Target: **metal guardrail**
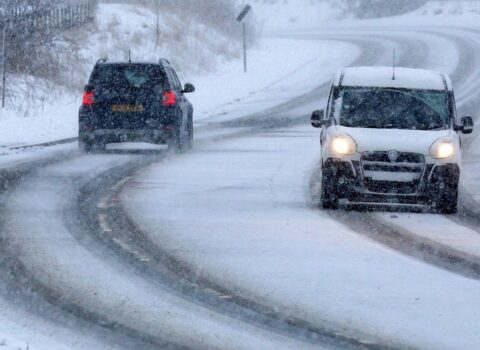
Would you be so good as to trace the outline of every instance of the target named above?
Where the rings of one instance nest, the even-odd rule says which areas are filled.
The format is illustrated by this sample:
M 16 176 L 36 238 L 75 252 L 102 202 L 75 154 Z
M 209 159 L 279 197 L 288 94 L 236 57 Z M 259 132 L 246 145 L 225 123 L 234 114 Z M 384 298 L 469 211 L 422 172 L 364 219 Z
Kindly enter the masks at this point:
M 34 9 L 30 12 L 24 8 L 8 8 L 8 0 L 3 3 L 7 8 L 0 9 L 0 15 L 3 19 L 0 24 L 2 29 L 7 21 L 9 28 L 15 30 L 14 26 L 28 25 L 43 30 L 66 30 L 93 21 L 98 0 L 87 0 L 74 4 L 55 7 L 47 7 L 44 9 L 36 10 Z

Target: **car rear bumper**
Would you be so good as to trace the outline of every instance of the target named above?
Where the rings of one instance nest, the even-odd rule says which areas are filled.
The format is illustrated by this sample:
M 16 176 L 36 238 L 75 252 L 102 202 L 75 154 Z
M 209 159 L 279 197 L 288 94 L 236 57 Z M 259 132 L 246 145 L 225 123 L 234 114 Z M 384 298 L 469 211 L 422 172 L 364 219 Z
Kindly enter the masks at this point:
M 96 129 L 98 130 L 82 131 L 80 133 L 80 138 L 83 142 L 100 143 L 132 142 L 142 142 L 163 143 L 167 143 L 171 138 L 171 130 L 133 130 L 113 129 L 115 130 L 107 129 Z
M 337 187 L 337 193 L 340 203 L 349 204 L 372 205 L 404 205 L 421 206 L 432 205 L 443 191 L 458 184 L 460 176 L 460 167 L 456 164 L 423 164 L 422 169 L 416 178 L 405 172 L 393 172 L 389 174 L 380 171 L 376 177 L 364 171 L 360 162 L 337 159 L 330 159 L 325 162 L 323 172 L 326 176 L 333 177 Z

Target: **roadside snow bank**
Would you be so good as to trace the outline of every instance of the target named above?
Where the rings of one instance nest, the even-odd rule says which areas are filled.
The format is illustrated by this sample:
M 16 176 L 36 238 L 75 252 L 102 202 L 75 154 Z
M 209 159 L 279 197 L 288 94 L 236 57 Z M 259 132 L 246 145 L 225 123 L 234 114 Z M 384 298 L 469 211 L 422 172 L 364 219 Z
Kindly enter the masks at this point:
M 249 52 L 248 63 L 248 73 L 244 74 L 242 61 L 233 61 L 223 65 L 216 73 L 194 76 L 190 80 L 195 84 L 197 91 L 188 97 L 195 107 L 195 120 L 205 122 L 212 120 L 229 119 L 240 117 L 264 110 L 293 99 L 314 89 L 332 78 L 338 68 L 348 65 L 359 55 L 359 50 L 356 46 L 345 43 L 321 39 L 315 40 L 292 39 L 287 38 L 269 38 L 261 39 L 258 46 Z

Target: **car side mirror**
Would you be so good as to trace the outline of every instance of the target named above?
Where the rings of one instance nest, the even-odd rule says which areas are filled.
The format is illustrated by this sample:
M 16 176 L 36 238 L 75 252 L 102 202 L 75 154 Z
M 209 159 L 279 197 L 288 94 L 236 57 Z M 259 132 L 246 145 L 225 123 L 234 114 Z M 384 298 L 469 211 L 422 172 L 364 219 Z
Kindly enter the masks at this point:
M 474 128 L 474 122 L 472 117 L 467 115 L 465 116 L 463 116 L 461 120 L 461 130 L 463 134 L 470 134 L 473 132 Z
M 187 83 L 186 83 L 182 92 L 185 93 L 193 93 L 195 90 L 195 88 L 193 84 Z
M 311 118 L 311 122 L 312 126 L 316 128 L 320 128 L 324 126 L 324 124 L 325 126 L 327 121 L 324 120 L 324 110 L 315 110 L 312 114 Z
M 92 92 L 94 90 L 94 86 L 91 84 L 87 84 L 86 86 L 85 84 L 84 91 L 87 92 Z

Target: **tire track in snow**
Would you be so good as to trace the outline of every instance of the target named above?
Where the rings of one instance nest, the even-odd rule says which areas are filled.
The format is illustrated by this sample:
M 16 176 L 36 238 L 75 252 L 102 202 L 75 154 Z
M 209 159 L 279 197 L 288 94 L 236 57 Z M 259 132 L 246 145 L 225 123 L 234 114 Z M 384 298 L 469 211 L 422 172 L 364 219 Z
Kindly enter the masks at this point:
M 72 320 L 78 319 L 80 323 L 83 321 L 91 321 L 92 325 L 111 332 L 110 336 L 116 337 L 117 334 L 130 340 L 118 344 L 119 348 L 125 347 L 126 348 L 142 348 L 146 349 L 153 348 L 182 348 L 174 344 L 164 341 L 161 339 L 153 338 L 115 322 L 101 317 L 96 312 L 83 308 L 81 303 L 69 301 L 65 296 L 59 294 L 43 283 L 23 265 L 13 250 L 9 246 L 5 244 L 4 256 L 8 262 L 2 266 L 4 271 L 9 277 L 7 283 L 14 289 L 18 299 L 24 299 L 27 305 L 31 300 L 33 294 L 38 304 L 42 303 L 54 309 L 54 311 L 45 311 L 46 307 L 42 306 L 39 307 L 38 313 L 44 313 L 46 319 L 57 318 L 59 314 L 65 313 L 65 315 L 73 317 L 69 324 L 77 324 L 77 322 Z M 15 175 L 15 180 L 20 181 L 25 175 L 16 170 Z M 223 299 L 224 296 L 211 288 L 208 293 L 215 294 L 217 298 Z M 36 164 L 31 164 L 31 168 L 29 172 L 39 168 L 44 165 Z M 347 341 L 350 343 L 362 344 L 361 340 Z M 121 249 L 128 250 L 128 245 L 124 244 Z M 367 54 L 371 55 L 377 51 L 374 49 Z M 333 337 L 341 338 L 342 334 L 337 334 Z M 143 261 L 149 261 L 144 257 L 139 258 Z M 13 183 L 10 183 L 9 189 L 13 189 Z M 6 242 L 9 238 L 3 237 Z M 376 347 L 370 346 L 367 348 L 374 348 Z M 2 235 L 6 232 L 2 230 Z M 368 345 L 368 340 L 364 342 Z M 337 338 L 336 343 L 340 342 Z M 55 316 L 51 317 L 53 312 Z M 53 162 L 57 161 L 53 158 Z M 288 320 L 284 321 L 288 324 Z
M 214 311 L 227 315 L 233 319 L 239 319 L 271 332 L 285 335 L 313 345 L 347 349 L 387 349 L 386 345 L 377 343 L 375 339 L 366 335 L 357 338 L 338 330 L 332 330 L 316 326 L 297 318 L 284 315 L 279 311 L 268 306 L 257 303 L 198 275 L 195 268 L 177 259 L 175 255 L 154 244 L 141 230 L 132 223 L 124 209 L 119 197 L 124 184 L 133 177 L 138 169 L 125 168 L 126 173 L 119 172 L 113 177 L 108 173 L 88 184 L 81 190 L 76 209 L 71 212 L 80 216 L 72 225 L 83 222 L 98 241 L 119 255 L 121 261 L 129 263 L 149 279 L 190 301 L 198 303 Z M 91 203 L 98 203 L 94 207 Z
M 145 271 L 149 269 L 153 270 L 153 278 L 162 278 L 160 274 L 165 274 L 165 267 L 168 275 L 172 273 L 178 277 L 183 278 L 185 283 L 193 286 L 192 290 L 195 291 L 197 285 L 201 285 L 201 289 L 196 291 L 194 296 L 199 302 L 208 303 L 212 306 L 225 304 L 223 312 L 226 307 L 233 308 L 233 315 L 245 314 L 245 310 L 240 310 L 246 307 L 248 313 L 253 311 L 256 320 L 250 318 L 249 322 L 297 337 L 315 344 L 332 345 L 337 347 L 366 349 L 388 348 L 387 343 L 377 343 L 374 337 L 366 337 L 353 338 L 334 330 L 323 329 L 308 324 L 300 319 L 287 318 L 263 305 L 258 305 L 254 301 L 248 300 L 206 280 L 199 280 L 192 271 L 191 267 L 183 265 L 172 256 L 151 244 L 142 233 L 129 222 L 123 209 L 111 204 L 106 198 L 100 199 L 95 202 L 102 203 L 99 208 L 109 208 L 117 213 L 102 212 L 91 215 L 89 220 L 93 225 L 97 219 L 97 233 L 106 230 L 110 233 L 115 232 L 119 235 L 106 243 L 123 256 L 122 260 L 127 258 L 141 270 Z M 251 118 L 242 118 L 241 123 L 245 123 L 250 127 L 260 127 L 257 132 L 280 126 L 289 126 L 297 124 L 305 119 L 296 117 L 290 120 L 283 118 L 279 120 L 278 113 L 287 112 L 298 105 L 300 99 L 296 99 L 293 103 L 288 103 Z M 329 82 L 311 93 L 304 95 L 300 100 L 304 103 L 310 103 L 326 93 L 330 86 Z M 377 52 L 384 49 L 379 45 L 373 50 L 366 50 L 356 64 L 368 62 L 379 56 Z M 407 47 L 421 57 L 425 56 L 425 50 L 419 41 L 413 43 L 405 41 L 400 44 Z M 223 125 L 228 127 L 239 126 L 238 119 L 233 125 L 228 122 Z M 86 192 L 95 193 L 106 186 L 93 186 L 98 190 Z M 92 203 L 92 199 L 88 199 L 83 203 Z M 258 318 L 263 319 L 259 325 Z M 122 218 L 121 224 L 116 223 Z M 78 204 L 85 208 L 85 204 Z M 363 42 L 368 41 L 362 37 Z M 113 203 L 118 202 L 114 198 Z M 102 218 L 99 223 L 98 217 Z
M 247 121 L 248 126 L 262 128 L 272 128 L 280 126 L 284 126 L 293 125 L 304 121 L 307 118 L 295 116 L 291 118 L 278 119 L 278 113 L 282 113 L 287 112 L 299 103 L 310 103 L 314 101 L 318 101 L 319 96 L 323 96 L 328 90 L 330 83 L 322 85 L 322 87 L 303 97 L 292 102 L 271 110 Z M 216 288 L 203 288 L 209 293 L 218 299 L 228 300 L 228 294 L 221 290 L 221 286 L 213 286 Z M 379 51 L 385 49 L 379 44 L 376 49 L 371 50 L 363 50 L 363 55 L 362 60 L 368 61 L 377 57 Z M 347 343 L 356 348 L 376 348 L 380 345 L 374 344 L 362 344 L 362 339 L 351 339 L 353 340 L 344 339 Z M 420 57 L 423 51 L 418 49 L 423 46 L 418 44 L 414 45 L 406 41 L 401 44 L 410 47 L 409 52 L 411 49 Z M 140 255 L 135 258 L 139 261 L 148 262 L 149 257 L 144 255 Z M 120 248 L 128 254 L 128 247 L 132 247 L 126 243 Z M 339 338 L 335 339 L 335 337 L 341 337 L 341 335 L 333 335 L 333 338 L 338 346 Z M 293 326 L 297 326 L 301 324 L 301 320 L 295 320 Z M 258 121 L 258 119 L 263 119 L 259 124 L 252 123 L 253 120 Z M 238 126 L 241 124 L 235 123 L 234 126 Z M 232 126 L 230 123 L 224 126 Z M 364 38 L 359 40 L 368 40 Z M 55 304 L 55 300 L 51 303 Z M 34 278 L 32 276 L 28 278 Z
M 0 278 L 9 292 L 1 296 L 22 308 L 28 309 L 32 313 L 42 316 L 52 323 L 63 326 L 67 325 L 71 328 L 82 329 L 95 337 L 111 343 L 120 349 L 131 349 L 132 347 L 146 349 L 187 349 L 176 344 L 152 337 L 113 321 L 91 310 L 83 308 L 80 303 L 71 301 L 37 278 L 21 260 L 18 255 L 18 247 L 12 243 L 6 233 L 11 230 L 4 221 L 6 209 L 9 203 L 2 199 L 14 190 L 15 186 L 27 176 L 37 170 L 62 161 L 72 159 L 75 155 L 69 152 L 64 155 L 56 156 L 51 159 L 41 160 L 29 163 L 19 168 L 5 171 L 0 174 L 0 199 L 0 258 Z

